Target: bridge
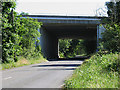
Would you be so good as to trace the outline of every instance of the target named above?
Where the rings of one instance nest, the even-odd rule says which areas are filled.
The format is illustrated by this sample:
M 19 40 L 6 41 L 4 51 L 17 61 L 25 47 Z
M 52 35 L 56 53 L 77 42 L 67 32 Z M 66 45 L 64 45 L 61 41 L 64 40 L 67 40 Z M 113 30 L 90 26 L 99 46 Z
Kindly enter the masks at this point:
M 91 53 L 97 51 L 97 47 L 99 42 L 99 38 L 101 38 L 101 32 L 105 31 L 103 30 L 105 29 L 101 26 L 100 26 L 102 18 L 103 17 L 99 17 L 83 16 L 58 16 L 42 15 L 23 15 L 23 17 L 29 17 L 34 19 L 38 19 L 39 22 L 43 22 L 43 24 L 40 30 L 41 35 L 40 40 L 41 49 L 44 55 L 47 59 L 55 59 L 59 58 L 59 45 L 58 40 L 63 38 L 74 39 L 84 39 L 88 41 L 89 51 L 90 49 Z

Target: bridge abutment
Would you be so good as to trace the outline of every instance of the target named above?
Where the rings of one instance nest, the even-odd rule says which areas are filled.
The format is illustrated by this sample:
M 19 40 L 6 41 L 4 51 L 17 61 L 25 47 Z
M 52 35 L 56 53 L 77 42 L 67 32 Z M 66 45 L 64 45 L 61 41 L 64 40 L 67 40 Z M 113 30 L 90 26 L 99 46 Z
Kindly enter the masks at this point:
M 54 35 L 48 31 L 43 28 L 41 28 L 40 31 L 41 35 L 40 40 L 41 50 L 45 58 L 46 57 L 48 59 L 57 59 L 58 57 L 58 39 L 54 36 L 56 35 Z

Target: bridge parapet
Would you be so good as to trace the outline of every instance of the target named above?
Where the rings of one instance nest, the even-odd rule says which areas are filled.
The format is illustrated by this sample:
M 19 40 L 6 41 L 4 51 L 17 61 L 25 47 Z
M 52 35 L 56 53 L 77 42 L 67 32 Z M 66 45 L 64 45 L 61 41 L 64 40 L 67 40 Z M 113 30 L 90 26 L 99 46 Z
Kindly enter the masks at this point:
M 89 17 L 85 16 L 87 17 L 79 16 L 49 16 L 35 15 L 24 15 L 22 16 L 26 18 L 27 17 L 35 19 L 39 19 L 37 20 L 40 21 L 44 23 L 45 24 L 53 24 L 51 23 L 56 24 L 54 23 L 59 24 L 59 23 L 62 24 L 100 24 L 101 22 L 100 23 L 101 19 L 100 17 Z

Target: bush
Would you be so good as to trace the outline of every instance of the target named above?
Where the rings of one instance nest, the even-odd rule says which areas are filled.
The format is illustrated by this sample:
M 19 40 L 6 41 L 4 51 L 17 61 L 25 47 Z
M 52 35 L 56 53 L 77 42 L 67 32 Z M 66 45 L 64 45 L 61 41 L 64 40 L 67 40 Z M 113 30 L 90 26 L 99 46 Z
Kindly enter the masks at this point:
M 14 11 L 16 5 L 15 2 L 2 2 L 2 45 L 3 43 L 2 48 L 2 62 L 5 63 L 17 62 L 18 60 L 18 56 L 22 55 L 23 56 L 27 58 L 36 57 L 38 54 L 39 58 L 41 56 L 40 45 L 35 45 L 35 43 L 39 43 L 38 37 L 40 37 L 40 32 L 38 30 L 42 24 L 42 23 L 37 21 L 36 19 L 26 18 L 21 18 L 21 16 L 17 14 L 18 13 Z
M 102 34 L 103 38 L 102 37 L 102 42 L 101 42 L 104 47 L 104 49 L 108 50 L 109 52 L 113 51 L 111 52 L 117 52 L 115 51 L 120 52 L 120 28 L 119 24 L 115 24 L 111 25 L 110 24 L 106 24 L 105 28 L 106 28 L 105 32 Z
M 100 56 L 99 54 L 94 55 L 89 59 L 84 62 L 86 63 L 83 63 L 80 67 L 75 70 L 73 75 L 70 79 L 65 81 L 65 88 L 118 88 L 118 82 L 119 84 L 118 79 L 119 79 L 118 75 L 119 77 L 118 64 L 118 55 L 117 53 L 115 54 L 112 53 L 104 55 Z
M 84 44 L 84 40 L 78 39 L 60 39 L 59 42 L 59 52 L 61 57 L 72 58 L 70 57 L 75 57 L 77 55 L 86 55 L 86 54 L 85 50 L 86 52 Z

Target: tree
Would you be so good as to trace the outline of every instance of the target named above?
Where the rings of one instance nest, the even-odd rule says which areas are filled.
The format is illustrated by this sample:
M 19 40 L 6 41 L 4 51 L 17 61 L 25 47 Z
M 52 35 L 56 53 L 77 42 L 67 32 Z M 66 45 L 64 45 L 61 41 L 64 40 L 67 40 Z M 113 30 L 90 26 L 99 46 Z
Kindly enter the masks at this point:
M 38 32 L 38 28 L 41 28 L 39 27 L 43 24 L 42 23 L 37 21 L 37 20 L 31 18 L 27 18 L 26 20 L 26 18 L 22 18 L 20 24 L 20 26 L 23 26 L 17 29 L 19 29 L 19 34 L 22 38 L 20 44 L 22 47 L 23 51 L 22 55 L 24 55 L 26 57 L 32 58 L 30 57 L 34 56 L 32 57 L 36 56 L 36 51 L 35 53 L 36 50 L 39 46 L 38 45 L 36 49 L 35 42 L 36 44 L 36 42 L 39 43 L 38 37 L 40 37 L 40 32 Z
M 107 5 L 108 13 L 107 11 L 108 17 L 107 24 L 104 25 L 106 29 L 104 33 L 101 35 L 103 36 L 102 40 L 102 44 L 107 51 L 108 49 L 109 53 L 110 51 L 114 52 L 118 51 L 116 52 L 120 52 L 120 1 L 118 2 L 114 3 L 116 2 L 106 2 L 106 7 Z
M 35 47 L 35 42 L 38 42 L 39 44 L 39 40 L 36 38 L 40 37 L 40 32 L 38 32 L 38 27 L 39 29 L 42 24 L 43 23 L 36 21 L 38 20 L 27 18 L 21 18 L 21 15 L 18 15 L 17 12 L 13 11 L 15 10 L 16 3 L 14 2 L 2 2 L 2 61 L 3 63 L 16 62 L 18 61 L 18 56 L 22 55 L 27 57 L 28 56 L 35 57 L 35 56 L 40 54 L 42 52 L 37 50 L 38 48 L 40 51 L 40 46 Z M 34 54 L 37 53 L 38 53 L 39 51 L 39 54 Z
M 77 39 L 60 39 L 59 42 L 59 50 L 60 56 L 69 58 L 74 57 L 77 55 L 81 55 L 86 54 L 85 51 L 84 42 L 83 44 L 84 40 L 79 39 L 81 40 Z
M 59 42 L 59 49 L 60 57 L 65 57 L 66 52 L 70 50 L 68 49 L 70 45 L 71 39 L 60 39 Z
M 16 12 L 12 11 L 14 10 L 16 5 L 15 2 L 2 2 L 2 61 L 4 62 L 8 62 L 17 61 L 17 56 L 19 53 L 19 48 L 20 48 L 17 44 L 20 42 L 16 40 L 20 38 L 19 37 L 16 30 L 15 29 L 16 25 L 15 27 L 15 22 L 14 22 L 16 18 L 13 17 L 13 15 L 16 15 Z
M 107 12 L 109 20 L 109 23 L 112 23 L 110 22 L 115 23 L 119 23 L 120 21 L 120 1 L 118 2 L 114 3 L 116 2 L 106 2 L 107 9 L 108 11 Z
M 20 15 L 29 15 L 29 13 L 21 12 Z
M 115 51 L 120 52 L 120 26 L 117 24 L 112 24 L 114 25 L 107 24 L 105 27 L 106 29 L 104 33 L 103 32 L 102 44 L 103 44 L 105 49 L 109 51 L 115 52 L 117 52 Z

